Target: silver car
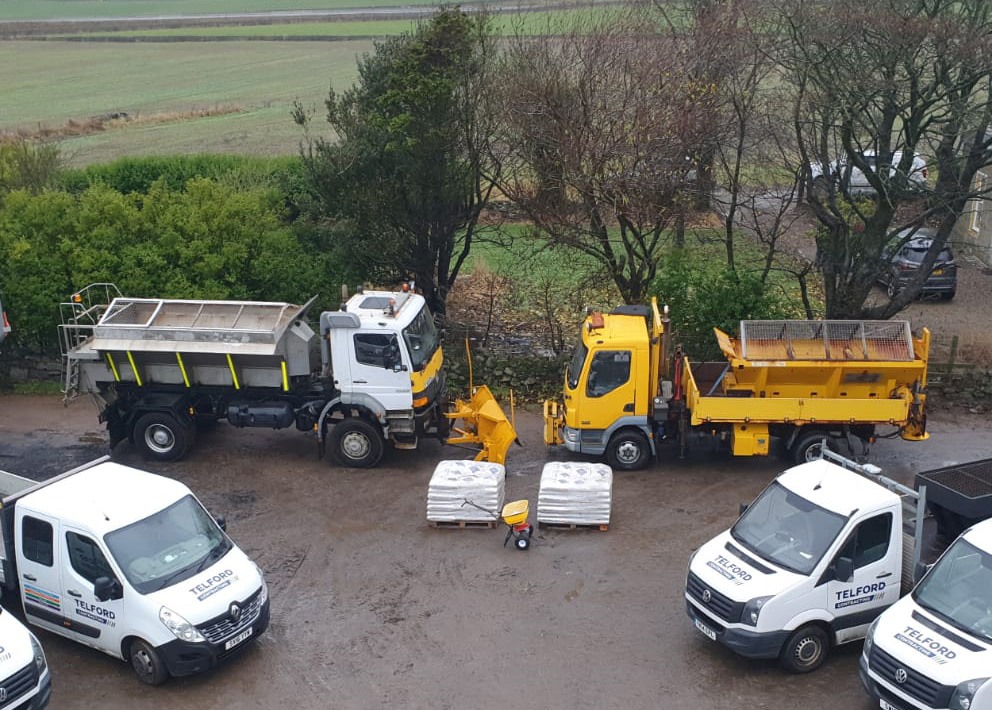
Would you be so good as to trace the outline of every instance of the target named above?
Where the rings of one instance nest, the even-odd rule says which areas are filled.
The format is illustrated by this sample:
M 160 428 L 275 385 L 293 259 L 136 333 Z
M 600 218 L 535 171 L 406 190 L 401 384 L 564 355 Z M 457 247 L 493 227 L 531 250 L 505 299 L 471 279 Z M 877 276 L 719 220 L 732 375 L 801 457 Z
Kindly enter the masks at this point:
M 855 195 L 864 195 L 873 194 L 874 190 L 861 170 L 853 166 L 848 169 L 846 159 L 842 158 L 830 162 L 826 167 L 828 177 L 842 187 L 846 186 L 848 194 Z M 928 175 L 928 169 L 925 161 L 918 155 L 914 155 L 908 177 L 909 186 L 914 189 L 922 189 L 926 187 Z M 824 166 L 820 164 L 814 164 L 810 166 L 811 178 L 815 184 L 824 177 Z M 902 151 L 895 151 L 891 157 L 890 178 L 896 174 L 897 168 L 902 158 Z M 876 154 L 874 150 L 866 150 L 863 155 L 864 161 L 874 169 L 876 168 Z

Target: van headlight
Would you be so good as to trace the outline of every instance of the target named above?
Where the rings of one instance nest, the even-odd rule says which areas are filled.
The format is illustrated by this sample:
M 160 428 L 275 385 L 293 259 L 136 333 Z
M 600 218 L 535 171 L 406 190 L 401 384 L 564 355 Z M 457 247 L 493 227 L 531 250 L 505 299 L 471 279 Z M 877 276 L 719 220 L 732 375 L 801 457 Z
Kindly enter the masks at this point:
M 253 561 L 252 563 L 255 567 L 261 581 L 261 589 L 259 597 L 259 606 L 263 606 L 268 599 L 268 588 L 262 571 L 258 564 Z
M 38 674 L 41 675 L 47 667 L 47 659 L 40 643 L 32 632 L 30 635 L 30 640 L 32 648 L 34 661 Z
M 197 628 L 188 622 L 185 618 L 164 606 L 160 610 L 159 615 L 160 621 L 179 639 L 186 642 L 194 643 L 205 642 L 204 638 Z
M 973 698 L 983 684 L 987 682 L 990 678 L 979 678 L 963 682 L 958 685 L 951 697 L 949 707 L 952 710 L 970 710 Z
M 870 625 L 865 636 L 863 648 L 863 655 L 867 658 L 869 655 L 874 642 L 873 638 L 875 630 L 881 617 L 877 617 Z
M 764 596 L 752 599 L 745 604 L 741 618 L 741 622 L 748 625 L 756 626 L 759 618 L 761 609 L 773 596 Z

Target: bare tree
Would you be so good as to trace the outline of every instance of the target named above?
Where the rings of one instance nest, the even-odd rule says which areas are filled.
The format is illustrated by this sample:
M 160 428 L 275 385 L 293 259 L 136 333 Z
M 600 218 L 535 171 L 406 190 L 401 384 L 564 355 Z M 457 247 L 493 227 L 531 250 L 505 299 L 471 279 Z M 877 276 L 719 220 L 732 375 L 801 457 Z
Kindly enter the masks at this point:
M 989 130 L 992 110 L 992 5 L 985 0 L 884 0 L 868 3 L 851 0 L 780 0 L 783 76 L 794 88 L 796 141 L 800 160 L 796 168 L 811 178 L 810 204 L 821 226 L 817 233 L 818 263 L 822 270 L 827 317 L 888 318 L 916 296 L 973 192 L 973 177 L 981 167 L 992 163 L 992 134 Z M 865 303 L 891 249 L 911 238 L 913 230 L 925 225 L 936 228 L 936 236 L 916 276 L 893 298 L 876 306 Z M 921 154 L 938 174 L 937 180 L 922 181 L 922 171 L 914 168 L 914 155 Z M 861 173 L 865 186 L 852 179 Z
M 521 208 L 535 227 L 534 233 L 551 248 L 582 252 L 599 264 L 627 302 L 642 302 L 656 271 L 658 257 L 668 242 L 668 228 L 693 202 L 688 179 L 695 167 L 691 158 L 713 92 L 711 86 L 698 84 L 685 69 L 687 51 L 656 30 L 648 17 L 635 11 L 567 28 L 552 28 L 541 38 L 518 36 L 509 42 L 502 74 L 504 81 L 501 102 L 505 132 L 500 141 L 509 156 L 503 163 L 501 190 Z

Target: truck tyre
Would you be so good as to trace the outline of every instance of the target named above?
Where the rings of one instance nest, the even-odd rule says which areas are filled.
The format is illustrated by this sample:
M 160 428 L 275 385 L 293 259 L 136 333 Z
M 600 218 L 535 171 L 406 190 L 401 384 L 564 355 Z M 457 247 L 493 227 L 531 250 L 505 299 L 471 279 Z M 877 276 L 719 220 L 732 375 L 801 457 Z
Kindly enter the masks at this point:
M 358 468 L 370 468 L 376 466 L 384 454 L 385 442 L 380 429 L 375 425 L 363 419 L 357 418 L 348 418 L 335 425 L 330 433 L 331 447 L 335 457 L 342 466 Z
M 606 458 L 611 467 L 622 470 L 638 470 L 645 467 L 651 455 L 651 450 L 647 439 L 641 431 L 627 430 L 614 434 L 607 445 Z
M 799 436 L 793 448 L 793 456 L 796 464 L 800 464 L 815 460 L 819 458 L 824 438 L 827 442 L 827 448 L 832 451 L 836 451 L 833 439 L 827 432 L 820 430 L 816 430 L 805 433 Z
M 814 625 L 807 625 L 793 632 L 786 641 L 780 655 L 780 662 L 787 671 L 794 673 L 807 673 L 815 670 L 821 666 L 828 654 L 830 643 L 828 635 L 821 627 Z
M 131 666 L 137 676 L 142 682 L 154 686 L 161 685 L 169 676 L 168 670 L 157 651 L 146 642 L 140 639 L 135 639 L 130 643 L 128 654 Z
M 162 461 L 174 461 L 182 457 L 192 444 L 195 437 L 195 428 L 191 423 L 187 424 L 179 421 L 169 413 L 153 412 L 139 418 L 134 427 L 134 442 L 145 458 Z

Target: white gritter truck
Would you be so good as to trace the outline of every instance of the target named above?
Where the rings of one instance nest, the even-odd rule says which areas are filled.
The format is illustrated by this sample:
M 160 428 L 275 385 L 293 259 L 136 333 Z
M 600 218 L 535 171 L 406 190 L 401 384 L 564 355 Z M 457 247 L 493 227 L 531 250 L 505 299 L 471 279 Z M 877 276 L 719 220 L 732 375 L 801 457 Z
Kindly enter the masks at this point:
M 448 412 L 441 340 L 424 298 L 407 285 L 396 291 L 363 291 L 343 300 L 339 310 L 320 313 L 319 337 L 305 320 L 311 301 L 301 306 L 276 302 L 189 300 L 123 297 L 112 283 L 89 285 L 62 306 L 61 344 L 65 369 L 63 390 L 67 399 L 86 393 L 94 396 L 110 435 L 110 447 L 128 439 L 150 460 L 178 460 L 194 445 L 198 422 L 224 420 L 237 428 L 295 429 L 316 434 L 321 456 L 327 443 L 341 465 L 362 468 L 374 467 L 383 456 L 387 442 L 400 449 L 416 448 L 421 437 L 434 436 L 455 443 L 482 443 L 481 458 L 502 463 L 509 445 L 517 438 L 511 424 L 485 386 L 477 388 L 469 402 L 457 401 L 455 414 Z M 472 430 L 455 430 L 459 437 L 450 437 L 449 419 L 464 418 Z

